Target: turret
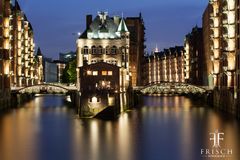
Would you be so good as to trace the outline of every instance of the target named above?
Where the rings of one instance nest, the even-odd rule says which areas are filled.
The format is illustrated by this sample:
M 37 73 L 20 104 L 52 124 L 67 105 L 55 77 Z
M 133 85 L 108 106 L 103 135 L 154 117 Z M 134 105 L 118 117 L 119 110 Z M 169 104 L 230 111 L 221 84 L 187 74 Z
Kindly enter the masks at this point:
M 129 32 L 124 19 L 123 16 L 117 30 L 117 35 L 120 37 L 125 38 L 129 38 Z

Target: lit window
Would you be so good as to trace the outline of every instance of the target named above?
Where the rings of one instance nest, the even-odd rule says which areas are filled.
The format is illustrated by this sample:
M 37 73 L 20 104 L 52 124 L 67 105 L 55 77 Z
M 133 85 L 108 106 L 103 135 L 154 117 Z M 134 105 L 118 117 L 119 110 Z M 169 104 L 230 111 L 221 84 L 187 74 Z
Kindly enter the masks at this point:
M 113 75 L 112 71 L 108 71 L 108 75 L 111 76 Z
M 100 103 L 101 102 L 101 98 L 99 98 L 95 96 L 90 98 L 89 97 L 89 102 L 92 103 Z
M 102 75 L 105 76 L 107 75 L 107 71 L 102 71 Z
M 88 69 L 87 74 L 88 75 L 92 75 L 92 71 L 89 71 Z
M 93 71 L 93 76 L 97 76 L 98 75 L 98 71 Z

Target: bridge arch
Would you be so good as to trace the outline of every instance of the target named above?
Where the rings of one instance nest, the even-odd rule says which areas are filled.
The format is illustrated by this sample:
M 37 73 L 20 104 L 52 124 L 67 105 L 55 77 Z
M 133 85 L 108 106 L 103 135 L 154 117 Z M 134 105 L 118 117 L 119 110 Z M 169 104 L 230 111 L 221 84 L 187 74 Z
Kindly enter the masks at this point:
M 147 86 L 141 87 L 143 88 L 137 89 L 143 94 L 148 94 L 152 95 L 157 94 L 202 94 L 206 92 L 207 91 L 203 88 L 196 86 L 184 83 L 183 83 L 165 82 L 164 83 L 152 84 Z
M 37 94 L 41 93 L 48 94 L 65 94 L 69 92 L 69 91 L 76 90 L 74 87 L 64 86 L 66 85 L 50 84 L 36 84 L 38 85 L 34 85 L 20 88 L 16 88 L 15 91 L 16 92 L 22 94 L 26 93 L 33 94 Z

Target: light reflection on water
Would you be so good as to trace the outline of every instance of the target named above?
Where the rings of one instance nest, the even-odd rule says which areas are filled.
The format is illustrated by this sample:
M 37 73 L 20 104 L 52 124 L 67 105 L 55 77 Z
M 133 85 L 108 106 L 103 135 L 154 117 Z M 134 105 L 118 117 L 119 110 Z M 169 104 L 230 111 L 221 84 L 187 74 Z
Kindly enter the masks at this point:
M 171 160 L 201 160 L 200 148 L 211 148 L 213 143 L 209 141 L 209 132 L 213 132 L 217 129 L 225 133 L 225 139 L 221 146 L 232 148 L 234 153 L 232 159 L 236 160 L 240 159 L 239 153 L 240 149 L 240 126 L 239 122 L 225 115 L 216 112 L 208 108 L 204 108 L 203 104 L 194 102 L 187 98 L 181 97 L 144 97 L 144 103 L 142 107 L 123 114 L 116 120 L 112 121 L 105 121 L 93 119 L 78 119 L 73 110 L 68 108 L 63 102 L 63 97 L 59 96 L 40 96 L 20 108 L 4 113 L 0 115 L 0 159 L 3 160 L 49 160 L 66 160 L 70 159 L 77 160 L 150 160 L 166 159 Z

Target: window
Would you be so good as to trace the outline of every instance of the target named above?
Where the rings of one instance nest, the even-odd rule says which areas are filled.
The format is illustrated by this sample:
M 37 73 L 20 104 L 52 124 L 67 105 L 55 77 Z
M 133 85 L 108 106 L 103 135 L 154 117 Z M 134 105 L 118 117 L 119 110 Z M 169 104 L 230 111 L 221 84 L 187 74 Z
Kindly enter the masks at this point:
M 109 50 L 109 46 L 107 46 L 105 52 L 106 54 L 110 54 Z
M 117 52 L 117 47 L 115 46 L 114 45 L 111 49 L 111 54 L 116 54 Z
M 92 54 L 96 54 L 97 52 L 97 50 L 95 46 L 92 46 Z
M 87 75 L 92 75 L 92 71 L 88 70 L 87 73 Z
M 106 71 L 102 71 L 102 75 L 105 76 L 106 76 L 108 72 Z
M 102 54 L 103 53 L 103 49 L 102 46 L 99 46 L 98 49 L 98 54 Z
M 108 74 L 110 76 L 114 75 L 113 74 L 113 72 L 112 71 L 108 71 L 107 75 Z
M 93 71 L 92 75 L 95 76 L 99 75 L 98 74 L 98 71 Z
M 100 103 L 101 102 L 101 98 L 94 96 L 90 98 L 89 97 L 89 102 L 92 103 Z
M 84 55 L 85 54 L 88 54 L 88 47 L 86 45 L 83 50 Z

